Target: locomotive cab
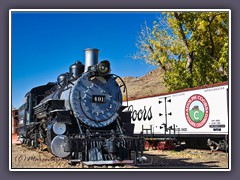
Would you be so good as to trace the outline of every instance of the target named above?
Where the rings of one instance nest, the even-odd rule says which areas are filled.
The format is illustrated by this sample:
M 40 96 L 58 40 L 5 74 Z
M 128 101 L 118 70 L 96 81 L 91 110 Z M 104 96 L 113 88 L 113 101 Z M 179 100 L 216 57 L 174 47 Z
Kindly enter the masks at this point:
M 45 93 L 56 85 L 55 83 L 51 83 L 51 82 L 47 84 L 42 86 L 36 87 L 32 89 L 25 95 L 25 103 L 20 107 L 18 111 L 19 115 L 18 126 L 17 130 L 19 138 L 22 141 L 28 141 L 25 143 L 31 144 L 29 143 L 34 144 L 31 141 L 32 138 L 30 136 L 29 131 L 35 126 L 36 118 L 34 114 L 34 110 L 33 107 L 40 103 L 40 102 L 46 95 Z

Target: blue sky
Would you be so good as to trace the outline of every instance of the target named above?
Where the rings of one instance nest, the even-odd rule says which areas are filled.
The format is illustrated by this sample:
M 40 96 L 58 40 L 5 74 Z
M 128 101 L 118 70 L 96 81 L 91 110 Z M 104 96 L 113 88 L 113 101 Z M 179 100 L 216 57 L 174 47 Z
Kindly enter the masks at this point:
M 137 51 L 136 45 L 137 35 L 145 21 L 151 26 L 153 21 L 161 14 L 157 12 L 12 12 L 12 60 L 12 103 L 13 107 L 18 108 L 24 101 L 25 94 L 35 86 L 43 85 L 50 81 L 55 82 L 59 74 L 67 72 L 71 64 L 78 60 L 84 62 L 84 49 L 89 48 L 96 48 L 100 50 L 99 55 L 99 61 L 107 59 L 111 64 L 112 73 L 122 76 L 133 76 L 138 77 L 143 75 L 157 67 L 148 64 L 140 60 L 133 60 L 130 56 Z

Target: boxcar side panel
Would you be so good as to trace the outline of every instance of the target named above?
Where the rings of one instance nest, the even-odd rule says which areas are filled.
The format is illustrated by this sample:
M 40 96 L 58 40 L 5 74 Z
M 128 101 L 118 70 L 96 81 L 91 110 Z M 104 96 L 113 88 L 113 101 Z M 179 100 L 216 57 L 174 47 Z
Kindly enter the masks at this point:
M 164 134 L 164 130 L 163 125 L 165 123 L 167 127 L 174 126 L 175 124 L 176 130 L 176 134 L 228 134 L 228 104 L 227 93 L 228 85 L 223 85 L 219 86 L 201 89 L 197 89 L 191 90 L 160 96 L 151 97 L 129 101 L 129 105 L 128 110 L 132 111 L 132 121 L 135 125 L 134 133 L 137 134 L 141 133 L 143 127 L 145 129 L 152 127 L 152 132 L 155 134 Z

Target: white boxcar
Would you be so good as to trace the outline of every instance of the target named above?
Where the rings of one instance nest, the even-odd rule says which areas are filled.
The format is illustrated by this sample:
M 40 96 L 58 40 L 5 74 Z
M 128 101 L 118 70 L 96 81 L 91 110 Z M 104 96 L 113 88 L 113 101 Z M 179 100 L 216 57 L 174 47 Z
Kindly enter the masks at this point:
M 211 135 L 228 135 L 229 130 L 228 127 L 228 83 L 224 82 L 208 86 L 189 89 L 181 91 L 159 95 L 131 100 L 128 101 L 128 110 L 132 111 L 131 116 L 131 120 L 135 125 L 134 134 L 138 134 L 142 132 L 142 129 L 151 129 L 153 134 L 161 137 L 165 136 L 164 123 L 168 129 L 170 126 L 175 127 L 175 134 L 179 136 L 194 136 L 203 135 L 211 137 Z M 166 134 L 173 133 L 173 130 L 168 130 Z

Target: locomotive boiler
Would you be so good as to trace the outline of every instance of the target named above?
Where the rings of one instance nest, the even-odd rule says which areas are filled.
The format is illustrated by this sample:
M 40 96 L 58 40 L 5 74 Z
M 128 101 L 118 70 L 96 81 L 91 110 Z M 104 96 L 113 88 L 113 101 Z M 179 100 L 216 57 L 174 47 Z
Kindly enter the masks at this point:
M 36 148 L 47 149 L 54 155 L 61 158 L 69 158 L 69 162 L 72 163 L 84 161 L 87 165 L 120 164 L 132 163 L 142 155 L 143 145 L 143 139 L 140 137 L 133 137 L 134 124 L 131 124 L 131 112 L 123 111 L 127 106 L 122 106 L 122 93 L 127 93 L 125 84 L 119 76 L 110 73 L 111 70 L 109 61 L 105 60 L 98 63 L 98 49 L 89 48 L 85 50 L 85 65 L 78 61 L 70 66 L 69 71 L 58 76 L 56 83 L 48 83 L 46 85 L 35 87 L 25 95 L 26 101 L 19 109 L 18 137 L 22 143 Z

